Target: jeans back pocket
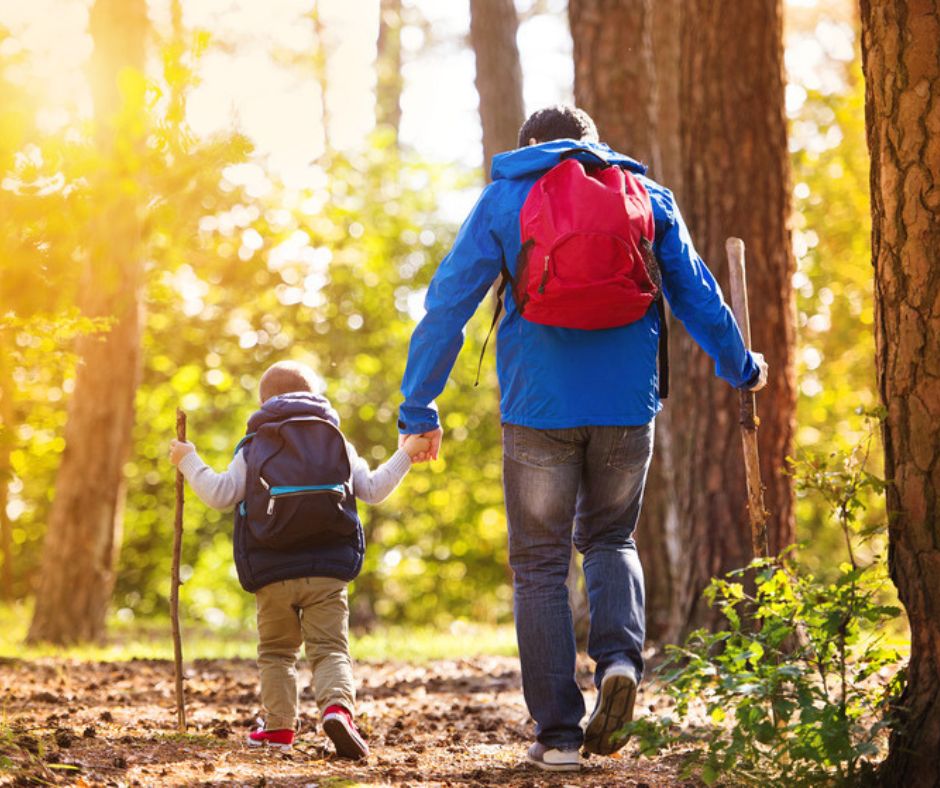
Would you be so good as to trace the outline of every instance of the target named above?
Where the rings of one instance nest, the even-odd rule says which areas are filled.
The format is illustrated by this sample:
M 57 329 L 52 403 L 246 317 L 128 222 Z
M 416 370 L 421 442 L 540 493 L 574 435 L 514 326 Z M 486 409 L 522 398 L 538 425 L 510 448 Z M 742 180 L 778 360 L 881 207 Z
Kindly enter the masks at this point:
M 551 467 L 569 464 L 575 459 L 579 443 L 575 442 L 574 429 L 543 430 L 510 424 L 503 424 L 503 448 L 506 456 L 518 462 L 538 467 Z

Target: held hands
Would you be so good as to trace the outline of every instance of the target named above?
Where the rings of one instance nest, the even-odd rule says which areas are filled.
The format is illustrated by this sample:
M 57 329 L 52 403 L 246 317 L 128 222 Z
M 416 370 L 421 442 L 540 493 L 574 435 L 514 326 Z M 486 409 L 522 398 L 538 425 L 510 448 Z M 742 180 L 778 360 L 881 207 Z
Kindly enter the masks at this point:
M 756 352 L 751 352 L 754 359 L 758 366 L 759 372 L 757 380 L 749 389 L 752 392 L 757 392 L 766 386 L 768 379 L 768 365 L 764 358 L 763 354 Z
M 443 435 L 443 429 L 439 427 L 435 430 L 427 432 L 420 435 L 399 435 L 399 448 L 404 448 L 409 454 L 413 463 L 419 463 L 438 458 Z M 422 441 L 422 445 L 418 447 L 418 451 L 414 453 L 408 448 L 407 444 L 410 439 L 417 439 Z
M 195 451 L 195 445 L 189 442 L 179 441 L 174 439 L 170 441 L 169 454 L 169 460 L 174 465 L 178 465 L 181 460 L 187 455 Z
M 409 456 L 413 462 L 420 461 L 416 458 L 426 456 L 430 449 L 430 440 L 422 435 L 407 435 L 401 437 L 405 440 L 400 441 L 401 446 Z

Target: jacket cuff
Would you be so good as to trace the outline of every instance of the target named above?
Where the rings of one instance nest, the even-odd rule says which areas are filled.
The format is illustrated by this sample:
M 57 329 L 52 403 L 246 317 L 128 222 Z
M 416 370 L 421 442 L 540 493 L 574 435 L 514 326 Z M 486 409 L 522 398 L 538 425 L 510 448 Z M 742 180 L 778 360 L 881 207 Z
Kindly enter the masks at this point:
M 747 350 L 747 361 L 745 369 L 743 371 L 742 382 L 737 388 L 748 390 L 757 383 L 760 375 L 760 369 L 755 360 L 751 352 Z
M 400 409 L 398 424 L 399 434 L 420 434 L 435 430 L 440 426 L 439 418 L 436 409 L 429 407 L 412 406 L 402 405 Z

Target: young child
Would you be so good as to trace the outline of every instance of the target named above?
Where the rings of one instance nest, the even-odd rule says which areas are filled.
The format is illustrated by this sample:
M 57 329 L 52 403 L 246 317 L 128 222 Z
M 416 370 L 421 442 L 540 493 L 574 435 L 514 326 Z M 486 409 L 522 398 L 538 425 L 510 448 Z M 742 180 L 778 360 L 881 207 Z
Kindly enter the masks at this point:
M 295 362 L 277 362 L 266 371 L 259 382 L 261 407 L 248 421 L 248 430 L 226 472 L 216 473 L 201 460 L 191 442 L 170 441 L 170 456 L 202 501 L 213 508 L 227 509 L 237 504 L 234 532 L 235 563 L 242 586 L 257 596 L 258 658 L 265 723 L 249 735 L 248 743 L 290 749 L 294 739 L 298 702 L 296 663 L 303 643 L 312 668 L 316 698 L 324 729 L 341 757 L 366 758 L 369 748 L 354 723 L 355 693 L 348 644 L 347 584 L 361 571 L 365 540 L 356 509 L 356 498 L 370 504 L 381 502 L 398 486 L 416 457 L 421 458 L 430 449 L 428 439 L 411 435 L 388 461 L 373 472 L 339 430 L 339 418 L 326 398 L 315 393 L 318 379 L 309 367 Z

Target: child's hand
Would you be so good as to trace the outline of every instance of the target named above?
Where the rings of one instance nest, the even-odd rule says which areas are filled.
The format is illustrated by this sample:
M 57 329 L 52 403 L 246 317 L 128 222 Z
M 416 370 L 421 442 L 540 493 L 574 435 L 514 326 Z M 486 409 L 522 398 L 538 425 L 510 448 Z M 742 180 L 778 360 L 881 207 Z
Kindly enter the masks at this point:
M 170 441 L 169 458 L 170 462 L 174 465 L 178 465 L 181 460 L 187 455 L 195 451 L 195 446 L 189 442 L 182 442 L 174 439 Z
M 431 445 L 431 441 L 422 435 L 406 435 L 402 443 L 402 447 L 413 461 L 418 455 L 426 454 L 429 450 Z

